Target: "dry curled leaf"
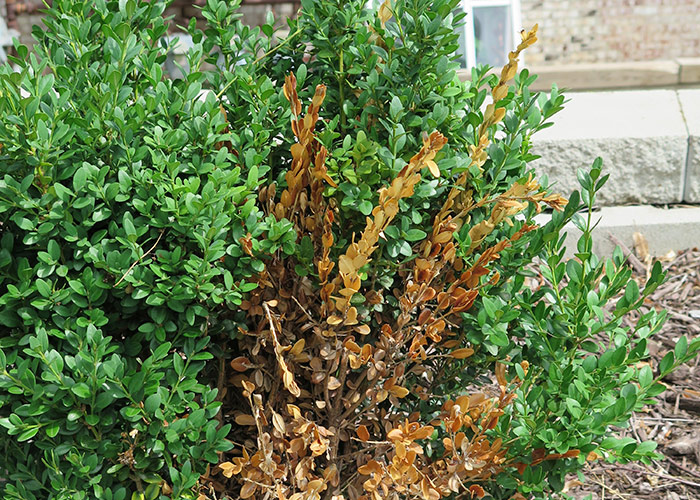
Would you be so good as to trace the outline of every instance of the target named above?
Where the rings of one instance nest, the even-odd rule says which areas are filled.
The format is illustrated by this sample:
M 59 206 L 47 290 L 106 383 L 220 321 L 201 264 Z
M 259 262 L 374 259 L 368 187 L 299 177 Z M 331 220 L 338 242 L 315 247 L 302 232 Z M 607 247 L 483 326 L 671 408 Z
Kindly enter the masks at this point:
M 231 462 L 223 462 L 218 465 L 218 466 L 221 470 L 224 476 L 229 478 L 233 476 L 235 467 Z
M 382 27 L 385 27 L 386 23 L 390 20 L 393 15 L 391 8 L 391 4 L 390 0 L 384 0 L 380 6 L 378 10 L 378 14 Z
M 303 350 L 305 346 L 305 339 L 299 339 L 290 350 L 289 353 L 294 356 L 298 356 Z
M 470 495 L 471 493 L 472 498 L 476 497 L 477 498 L 482 498 L 486 495 L 485 491 L 481 486 L 477 485 L 471 485 L 469 489 Z
M 361 325 L 354 328 L 354 330 L 358 333 L 362 335 L 367 335 L 371 332 L 371 328 L 367 325 Z
M 336 377 L 332 376 L 328 379 L 327 385 L 329 390 L 335 390 L 341 387 L 341 383 Z
M 357 429 L 357 434 L 359 439 L 364 442 L 368 441 L 370 437 L 369 431 L 365 425 L 359 425 Z
M 389 387 L 389 392 L 400 398 L 403 398 L 407 396 L 410 392 L 409 390 L 403 387 L 399 386 L 394 386 L 390 388 Z
M 241 372 L 245 372 L 253 366 L 247 358 L 243 356 L 239 356 L 230 362 L 230 366 L 236 371 Z
M 328 317 L 327 322 L 328 324 L 333 326 L 341 324 L 343 321 L 343 319 L 335 315 Z
M 282 416 L 278 413 L 273 411 L 272 418 L 274 428 L 278 431 L 283 435 L 285 435 L 286 431 L 286 425 Z
M 450 354 L 451 357 L 458 359 L 464 359 L 474 354 L 474 349 L 470 348 L 461 348 L 459 349 L 453 350 Z
M 235 420 L 236 424 L 243 426 L 254 426 L 256 423 L 255 419 L 252 415 L 244 414 L 240 414 L 236 416 L 234 420 Z

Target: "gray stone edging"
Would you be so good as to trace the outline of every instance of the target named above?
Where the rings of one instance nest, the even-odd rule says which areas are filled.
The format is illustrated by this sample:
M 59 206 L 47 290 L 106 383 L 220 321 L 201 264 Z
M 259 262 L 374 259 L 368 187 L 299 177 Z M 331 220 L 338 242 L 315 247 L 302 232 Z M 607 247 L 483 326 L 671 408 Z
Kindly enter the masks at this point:
M 672 251 L 677 251 L 700 247 L 700 207 L 682 207 L 660 208 L 647 205 L 625 206 L 604 207 L 594 212 L 593 221 L 601 220 L 593 231 L 594 251 L 597 255 L 610 256 L 619 241 L 630 249 L 634 249 L 634 233 L 640 233 L 646 241 L 650 256 L 663 256 Z M 572 257 L 576 250 L 576 244 L 581 232 L 571 224 L 566 227 L 567 236 L 565 242 L 567 249 L 567 256 Z M 547 214 L 542 214 L 535 217 L 540 224 L 546 223 L 551 216 Z
M 700 58 L 686 58 L 670 60 L 620 62 L 616 63 L 589 63 L 534 65 L 525 65 L 529 70 L 531 74 L 537 74 L 538 78 L 532 86 L 532 90 L 543 91 L 551 89 L 552 84 L 556 83 L 560 88 L 566 88 L 572 90 L 592 90 L 655 87 L 674 87 L 692 84 L 700 84 Z M 459 73 L 463 80 L 470 79 L 470 71 L 464 70 Z
M 569 93 L 570 101 L 562 112 L 554 117 L 555 125 L 533 136 L 533 152 L 541 157 L 533 163 L 539 175 L 547 175 L 552 182 L 557 181 L 553 188 L 566 194 L 579 187 L 576 174 L 579 168 L 588 168 L 598 156 L 602 157 L 604 173 L 610 173 L 610 179 L 599 195 L 599 202 L 604 205 L 617 205 L 635 203 L 671 204 L 678 203 L 700 203 L 700 89 L 683 89 L 679 90 L 647 90 Z

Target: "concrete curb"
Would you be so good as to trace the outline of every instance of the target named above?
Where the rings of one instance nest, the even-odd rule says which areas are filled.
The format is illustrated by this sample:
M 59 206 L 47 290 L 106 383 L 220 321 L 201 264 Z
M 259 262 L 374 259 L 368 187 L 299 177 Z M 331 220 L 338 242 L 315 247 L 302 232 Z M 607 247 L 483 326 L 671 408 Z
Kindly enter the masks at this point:
M 572 90 L 610 90 L 614 89 L 654 87 L 677 88 L 700 83 L 700 58 L 678 58 L 671 60 L 635 61 L 608 63 L 588 63 L 566 64 L 524 65 L 531 73 L 539 76 L 530 89 L 536 91 L 549 91 L 555 82 L 560 88 Z M 459 76 L 463 81 L 471 78 L 470 70 L 459 70 Z M 495 68 L 493 72 L 500 73 L 500 68 Z
M 700 207 L 683 207 L 659 208 L 648 205 L 638 205 L 636 206 L 624 206 L 604 207 L 594 212 L 594 221 L 601 220 L 593 231 L 594 247 L 595 253 L 601 256 L 610 256 L 616 245 L 609 236 L 611 235 L 630 249 L 634 248 L 633 233 L 640 232 L 648 242 L 649 252 L 652 256 L 662 256 L 672 252 L 700 247 Z M 576 250 L 576 244 L 582 232 L 569 223 L 565 229 L 567 236 L 565 241 L 567 248 L 567 255 L 572 257 Z M 546 213 L 536 217 L 537 223 L 544 224 L 552 217 Z

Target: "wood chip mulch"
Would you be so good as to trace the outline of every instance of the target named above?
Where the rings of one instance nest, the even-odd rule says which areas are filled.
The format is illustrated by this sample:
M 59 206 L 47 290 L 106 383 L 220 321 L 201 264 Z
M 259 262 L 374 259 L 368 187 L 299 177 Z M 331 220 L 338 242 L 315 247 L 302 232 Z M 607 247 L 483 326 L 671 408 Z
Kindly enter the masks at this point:
M 662 381 L 668 385 L 668 389 L 660 398 L 660 403 L 635 414 L 629 428 L 620 431 L 621 435 L 631 436 L 639 441 L 654 440 L 659 444 L 657 450 L 666 457 L 649 465 L 635 463 L 623 464 L 611 464 L 600 461 L 591 463 L 584 472 L 587 479 L 582 485 L 574 478 L 567 484 L 570 488 L 567 494 L 579 500 L 591 495 L 592 500 L 614 499 L 627 500 L 700 500 L 700 357 L 694 361 L 681 367 Z M 646 306 L 668 311 L 668 318 L 661 332 L 657 333 L 650 342 L 651 364 L 654 369 L 666 353 L 674 347 L 679 336 L 687 334 L 689 341 L 700 335 L 700 250 L 696 249 L 674 253 L 655 259 L 651 258 L 645 250 L 644 240 L 635 245 L 635 254 L 625 247 L 629 263 L 641 288 L 646 281 L 646 276 L 654 260 L 659 260 L 667 272 L 667 281 L 652 294 Z M 635 317 L 626 319 L 632 324 Z

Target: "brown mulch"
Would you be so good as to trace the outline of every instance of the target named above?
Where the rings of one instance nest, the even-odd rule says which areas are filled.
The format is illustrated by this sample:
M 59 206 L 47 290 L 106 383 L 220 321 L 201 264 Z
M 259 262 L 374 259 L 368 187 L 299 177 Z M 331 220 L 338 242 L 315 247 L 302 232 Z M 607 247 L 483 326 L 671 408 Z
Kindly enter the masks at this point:
M 654 440 L 659 444 L 657 450 L 666 457 L 649 465 L 635 463 L 623 464 L 610 464 L 599 461 L 590 464 L 584 472 L 587 479 L 585 484 L 579 486 L 575 478 L 570 482 L 571 490 L 567 493 L 580 500 L 590 494 L 593 500 L 613 499 L 628 500 L 700 500 L 700 358 L 683 366 L 663 380 L 669 388 L 660 398 L 660 403 L 635 414 L 629 428 L 619 433 L 633 437 L 639 441 Z M 629 263 L 641 288 L 646 281 L 646 275 L 654 260 L 659 260 L 667 271 L 667 281 L 653 293 L 647 306 L 668 311 L 667 320 L 662 330 L 654 336 L 649 348 L 652 357 L 651 362 L 654 369 L 666 353 L 673 348 L 680 335 L 687 335 L 690 340 L 700 335 L 700 250 L 696 249 L 674 253 L 655 259 L 650 258 L 643 241 L 637 241 L 636 254 L 625 248 Z M 636 318 L 628 318 L 631 324 Z

